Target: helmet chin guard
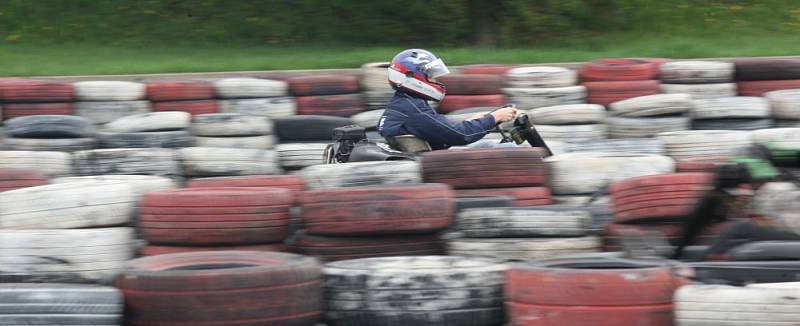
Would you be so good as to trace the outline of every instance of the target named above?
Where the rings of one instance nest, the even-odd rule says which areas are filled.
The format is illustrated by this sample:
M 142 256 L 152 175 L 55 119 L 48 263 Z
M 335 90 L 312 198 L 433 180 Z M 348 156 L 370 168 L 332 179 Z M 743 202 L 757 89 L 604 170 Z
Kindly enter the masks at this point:
M 440 101 L 444 98 L 446 91 L 443 85 L 434 81 L 434 79 L 451 73 L 442 60 L 426 50 L 420 49 L 410 49 L 401 52 L 393 58 L 388 69 L 388 79 L 393 88 L 406 91 L 415 96 L 428 100 Z

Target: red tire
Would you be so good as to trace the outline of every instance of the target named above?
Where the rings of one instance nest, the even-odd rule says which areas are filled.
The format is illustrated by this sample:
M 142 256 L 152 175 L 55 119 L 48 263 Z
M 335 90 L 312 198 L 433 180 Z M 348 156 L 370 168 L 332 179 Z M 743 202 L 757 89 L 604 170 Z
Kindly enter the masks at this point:
M 297 115 L 321 115 L 347 117 L 366 110 L 360 94 L 346 94 L 344 95 L 308 96 L 296 97 Z
M 207 246 L 195 247 L 146 245 L 139 251 L 139 255 L 144 257 L 149 256 L 178 253 L 209 251 L 227 251 L 231 250 L 244 251 L 254 251 L 277 252 L 287 252 L 288 250 L 284 244 L 264 244 L 262 245 L 228 246 L 215 246 L 211 247 Z
M 536 305 L 510 302 L 506 304 L 510 326 L 547 326 L 551 325 L 568 326 L 581 326 L 585 325 L 604 326 L 637 325 L 660 326 L 673 326 L 673 305 L 669 304 L 638 306 L 610 307 L 594 306 L 588 307 Z
M 48 184 L 48 180 L 45 175 L 37 171 L 32 170 L 12 169 L 0 169 L 0 192 L 23 188 L 30 187 L 39 186 Z
M 675 164 L 676 172 L 681 173 L 713 173 L 718 165 L 727 161 L 727 157 L 717 156 L 698 156 L 679 160 Z
M 214 100 L 195 100 L 191 101 L 178 101 L 156 102 L 153 103 L 153 112 L 174 111 L 180 111 L 187 112 L 193 115 L 213 113 L 218 113 L 218 103 Z
M 498 75 L 502 75 L 506 74 L 510 70 L 514 68 L 514 67 L 510 65 L 494 64 L 476 64 L 472 65 L 462 66 L 460 73 L 463 74 L 483 74 Z
M 174 82 L 160 82 L 148 83 L 146 86 L 147 99 L 154 101 L 169 101 L 192 100 L 201 100 L 212 99 L 216 96 L 213 84 L 203 81 L 176 81 Z
M 472 197 L 501 196 L 511 197 L 513 200 L 513 205 L 519 207 L 529 206 L 548 205 L 553 204 L 550 189 L 543 187 L 518 187 L 516 188 L 508 188 L 466 189 L 456 190 L 456 194 L 457 198 Z
M 586 82 L 582 84 L 587 89 L 587 103 L 607 106 L 611 103 L 631 98 L 649 95 L 660 94 L 660 82 L 653 80 L 642 80 L 640 81 L 614 81 Z
M 444 255 L 444 244 L 438 234 L 406 235 L 371 237 L 331 237 L 310 235 L 301 230 L 287 241 L 290 252 L 316 257 L 324 262 L 372 257 L 399 256 Z
M 303 225 L 309 234 L 326 235 L 353 235 L 411 233 L 429 233 L 444 229 L 452 223 L 454 215 L 454 193 L 448 186 L 436 184 L 425 184 L 423 185 L 363 187 L 355 188 L 327 189 L 307 191 L 302 194 L 300 201 Z
M 737 88 L 739 96 L 763 96 L 765 93 L 773 91 L 791 89 L 796 89 L 800 88 L 800 80 L 767 80 L 763 81 L 741 81 L 737 82 Z
M 478 149 L 454 151 L 437 151 L 425 153 L 422 157 L 421 162 L 423 180 L 427 182 L 448 184 L 457 189 L 521 187 L 538 186 L 545 184 L 545 167 L 542 159 L 545 154 L 544 150 L 537 148 L 494 148 L 492 149 Z
M 216 177 L 191 179 L 187 183 L 186 188 L 211 187 L 255 187 L 282 188 L 294 191 L 301 191 L 305 189 L 304 183 L 301 177 L 294 175 L 252 175 L 248 176 Z
M 589 82 L 596 81 L 639 81 L 656 79 L 659 64 L 664 62 L 658 60 L 627 58 L 610 58 L 608 59 L 600 59 L 587 62 L 582 68 L 580 72 L 581 81 L 585 81 Z
M 3 105 L 2 112 L 3 120 L 7 120 L 18 117 L 37 115 L 73 115 L 73 107 L 72 103 L 9 103 Z
M 145 193 L 141 200 L 139 225 L 142 237 L 150 243 L 170 245 L 236 245 L 281 242 L 287 235 L 290 204 L 293 202 L 290 190 L 275 188 L 232 188 L 198 188 L 176 189 Z
M 312 96 L 327 95 L 346 94 L 359 93 L 360 89 L 359 78 L 356 76 L 342 75 L 313 75 L 305 76 L 293 77 L 286 79 L 291 94 L 295 96 Z
M 601 325 L 672 325 L 671 306 L 674 292 L 687 281 L 674 274 L 675 266 L 666 263 L 620 259 L 586 258 L 584 259 L 560 259 L 518 264 L 507 271 L 505 290 L 507 301 L 509 319 L 513 325 L 596 325 L 588 321 L 596 321 Z M 556 312 L 572 312 L 564 317 Z M 615 324 L 606 323 L 605 318 L 615 318 L 607 321 L 619 323 Z M 612 313 L 616 311 L 622 314 L 616 318 Z
M 125 305 L 125 325 L 170 326 L 179 325 L 234 326 L 276 325 L 313 325 L 320 320 L 322 307 L 322 269 L 315 259 L 292 254 L 245 251 L 218 251 L 159 255 L 132 260 L 116 279 L 115 286 L 123 292 Z
M 0 101 L 7 102 L 70 102 L 74 100 L 74 90 L 72 84 L 57 82 L 15 78 L 0 80 Z
M 507 100 L 504 94 L 495 94 L 491 95 L 447 95 L 438 106 L 437 111 L 441 113 L 447 113 L 461 109 L 476 107 L 499 107 L 505 104 Z
M 504 79 L 501 75 L 479 74 L 455 74 L 441 77 L 438 81 L 446 86 L 448 96 L 457 95 L 481 95 L 502 94 L 502 89 L 504 86 Z
M 609 188 L 614 219 L 615 223 L 639 222 L 656 219 L 671 219 L 680 218 L 688 215 L 708 188 L 714 175 L 707 173 L 671 173 L 666 174 L 643 176 L 615 182 Z

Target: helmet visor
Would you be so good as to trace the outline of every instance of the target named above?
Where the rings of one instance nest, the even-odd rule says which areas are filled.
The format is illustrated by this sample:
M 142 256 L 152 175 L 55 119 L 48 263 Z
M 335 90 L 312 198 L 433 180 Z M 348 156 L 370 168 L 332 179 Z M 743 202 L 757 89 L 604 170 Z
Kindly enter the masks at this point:
M 442 60 L 439 57 L 439 59 L 432 61 L 428 63 L 424 66 L 426 74 L 429 79 L 433 79 L 449 74 L 450 72 L 449 70 Z

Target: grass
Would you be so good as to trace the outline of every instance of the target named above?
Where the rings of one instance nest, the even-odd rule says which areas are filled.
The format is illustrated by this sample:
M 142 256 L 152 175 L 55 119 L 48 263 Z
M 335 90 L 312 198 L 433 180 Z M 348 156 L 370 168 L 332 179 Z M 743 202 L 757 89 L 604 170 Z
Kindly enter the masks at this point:
M 354 45 L 309 45 L 280 47 L 251 45 L 156 45 L 144 47 L 116 47 L 99 44 L 18 44 L 6 42 L 0 44 L 0 75 L 9 76 L 80 75 L 161 73 L 338 68 L 355 68 L 366 62 L 385 61 L 404 48 L 415 46 L 411 44 L 394 47 Z M 652 57 L 681 58 L 800 55 L 800 33 L 780 33 L 751 31 L 742 32 L 716 33 L 711 34 L 694 32 L 666 34 L 646 34 L 634 32 L 568 38 L 541 42 L 534 47 L 518 48 L 485 48 L 465 47 L 449 48 L 429 47 L 451 66 L 478 63 L 536 63 L 582 61 L 606 57 Z

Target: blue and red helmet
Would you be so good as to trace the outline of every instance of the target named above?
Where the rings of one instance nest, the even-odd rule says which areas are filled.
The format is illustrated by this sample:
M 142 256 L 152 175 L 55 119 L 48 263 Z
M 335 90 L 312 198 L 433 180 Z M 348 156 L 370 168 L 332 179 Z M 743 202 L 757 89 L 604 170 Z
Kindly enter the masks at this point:
M 437 78 L 450 73 L 447 67 L 442 60 L 429 51 L 422 49 L 409 49 L 401 52 L 393 58 L 388 69 L 388 79 L 393 88 L 399 90 L 403 90 L 422 98 L 430 100 L 441 101 L 446 93 L 444 85 L 435 81 Z

